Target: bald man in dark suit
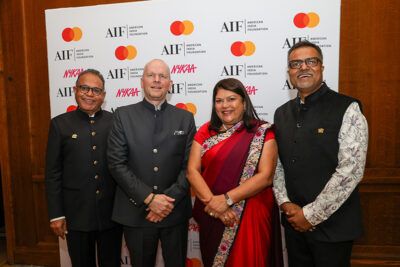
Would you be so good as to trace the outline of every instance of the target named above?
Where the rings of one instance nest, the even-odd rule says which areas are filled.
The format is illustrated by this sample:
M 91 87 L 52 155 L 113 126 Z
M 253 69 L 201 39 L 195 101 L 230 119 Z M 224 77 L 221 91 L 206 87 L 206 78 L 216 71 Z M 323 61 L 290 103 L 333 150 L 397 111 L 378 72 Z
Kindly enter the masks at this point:
M 108 157 L 110 170 L 118 184 L 115 201 L 113 215 L 114 220 L 124 225 L 124 234 L 131 257 L 132 265 L 136 267 L 154 267 L 159 239 L 161 242 L 165 267 L 185 267 L 187 244 L 188 221 L 191 215 L 191 201 L 188 182 L 186 176 L 186 166 L 193 137 L 196 129 L 193 116 L 190 112 L 180 109 L 167 103 L 166 96 L 172 84 L 169 68 L 164 61 L 156 59 L 151 61 L 145 66 L 141 82 L 144 93 L 144 98 L 142 102 L 117 109 L 113 126 L 109 139 Z

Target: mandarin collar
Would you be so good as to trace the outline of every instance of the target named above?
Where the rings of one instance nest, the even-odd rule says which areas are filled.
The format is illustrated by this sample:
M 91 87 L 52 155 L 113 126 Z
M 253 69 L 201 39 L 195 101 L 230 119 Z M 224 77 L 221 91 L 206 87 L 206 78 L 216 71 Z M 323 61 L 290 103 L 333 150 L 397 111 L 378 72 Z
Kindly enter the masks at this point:
M 86 112 L 83 111 L 78 107 L 75 112 L 81 117 L 86 119 L 91 118 L 96 118 L 100 117 L 103 113 L 103 111 L 100 107 L 100 110 L 99 110 L 95 113 L 93 117 L 89 116 Z
M 296 101 L 297 105 L 304 105 L 308 106 L 311 105 L 317 101 L 323 95 L 329 90 L 329 88 L 324 81 L 322 83 L 319 89 L 313 93 L 305 97 L 304 103 L 301 103 L 301 99 L 299 93 L 297 94 Z
M 157 111 L 164 111 L 166 109 L 167 105 L 167 101 L 165 100 L 161 105 L 159 110 L 157 110 L 155 105 L 149 102 L 144 98 L 143 99 L 142 104 L 148 109 L 154 112 Z

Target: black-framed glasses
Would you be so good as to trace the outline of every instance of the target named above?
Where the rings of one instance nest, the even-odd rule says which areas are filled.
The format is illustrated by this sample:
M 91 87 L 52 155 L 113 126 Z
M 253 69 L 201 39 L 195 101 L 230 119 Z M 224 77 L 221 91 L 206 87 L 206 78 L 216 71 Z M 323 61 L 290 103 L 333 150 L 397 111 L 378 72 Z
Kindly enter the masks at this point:
M 86 94 L 90 92 L 88 91 L 92 91 L 93 95 L 98 96 L 100 95 L 105 91 L 101 88 L 96 87 L 92 87 L 85 85 L 81 85 L 77 86 L 77 87 L 81 93 Z
M 321 62 L 322 64 L 322 61 L 317 57 L 312 57 L 302 60 L 292 60 L 288 62 L 288 67 L 292 69 L 300 69 L 304 62 L 308 67 L 315 67 Z

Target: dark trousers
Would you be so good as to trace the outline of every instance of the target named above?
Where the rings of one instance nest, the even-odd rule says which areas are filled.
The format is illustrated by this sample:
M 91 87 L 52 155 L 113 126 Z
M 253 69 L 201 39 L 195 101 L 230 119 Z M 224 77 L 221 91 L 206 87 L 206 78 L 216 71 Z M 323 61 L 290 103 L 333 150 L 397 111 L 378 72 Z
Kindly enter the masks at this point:
M 132 227 L 124 226 L 124 236 L 130 254 L 132 267 L 154 267 L 156 258 L 159 239 L 161 242 L 162 254 L 164 259 L 165 267 L 185 267 L 187 249 L 188 227 L 188 222 L 170 227 L 164 227 L 160 228 L 152 227 Z
M 99 267 L 114 267 L 122 265 L 121 264 L 122 227 L 116 227 L 102 231 L 92 231 L 88 232 L 68 230 L 67 236 L 66 234 L 68 250 L 73 267 L 96 267 L 96 253 L 95 249 L 97 245 L 97 259 Z
M 295 230 L 288 225 L 285 229 L 285 238 L 288 255 L 289 267 L 350 267 L 350 261 L 353 241 L 337 242 L 324 242 L 315 240 L 306 233 L 302 233 Z

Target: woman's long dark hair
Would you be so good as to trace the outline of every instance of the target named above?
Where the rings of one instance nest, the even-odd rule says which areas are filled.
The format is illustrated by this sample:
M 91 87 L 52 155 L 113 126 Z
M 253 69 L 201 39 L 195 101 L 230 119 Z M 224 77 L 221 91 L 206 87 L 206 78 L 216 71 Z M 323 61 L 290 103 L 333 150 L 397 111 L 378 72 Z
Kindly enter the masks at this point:
M 219 81 L 215 86 L 213 90 L 212 109 L 211 117 L 210 121 L 209 130 L 219 131 L 222 125 L 222 122 L 217 115 L 215 108 L 215 102 L 217 93 L 219 89 L 223 89 L 228 90 L 237 94 L 241 96 L 244 102 L 245 106 L 245 110 L 243 115 L 243 119 L 245 128 L 249 131 L 255 126 L 259 120 L 259 118 L 254 108 L 245 88 L 243 84 L 238 80 L 234 78 L 228 78 Z

